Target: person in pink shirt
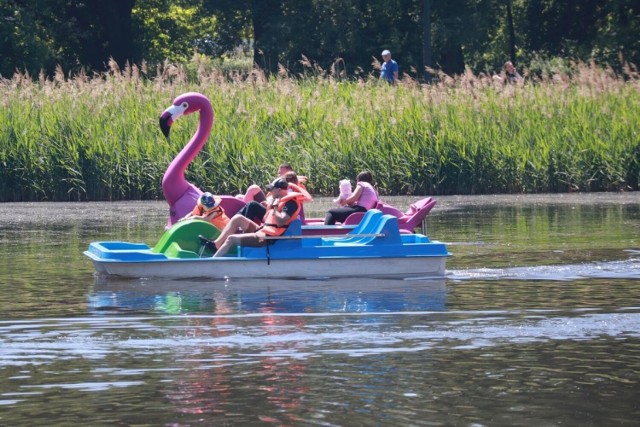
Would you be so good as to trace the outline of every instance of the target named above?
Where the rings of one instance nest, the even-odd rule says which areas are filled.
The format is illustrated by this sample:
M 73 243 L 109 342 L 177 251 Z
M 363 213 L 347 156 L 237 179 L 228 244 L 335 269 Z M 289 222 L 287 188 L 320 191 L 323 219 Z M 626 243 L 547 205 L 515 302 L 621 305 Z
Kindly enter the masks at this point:
M 339 201 L 341 207 L 331 209 L 326 213 L 324 225 L 333 225 L 337 222 L 343 223 L 350 214 L 357 212 L 364 212 L 375 207 L 378 201 L 378 194 L 373 184 L 373 179 L 371 171 L 363 171 L 358 174 L 356 180 L 356 186 L 350 197 Z

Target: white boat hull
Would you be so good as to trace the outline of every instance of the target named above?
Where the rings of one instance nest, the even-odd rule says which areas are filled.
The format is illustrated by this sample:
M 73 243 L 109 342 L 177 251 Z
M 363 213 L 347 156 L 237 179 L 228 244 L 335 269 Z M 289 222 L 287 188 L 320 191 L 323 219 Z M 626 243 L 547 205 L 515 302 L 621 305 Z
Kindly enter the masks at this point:
M 165 261 L 117 262 L 98 259 L 89 255 L 92 259 L 97 273 L 130 278 L 164 278 L 169 279 L 202 278 L 218 279 L 233 278 L 328 278 L 365 276 L 390 277 L 443 277 L 445 272 L 445 256 L 424 257 L 420 256 L 391 258 L 384 257 L 356 258 L 339 257 L 333 258 L 322 258 L 314 260 L 304 259 L 273 259 L 269 261 L 264 259 L 220 258 L 179 259 Z
M 302 235 L 300 221 L 293 221 L 282 236 L 277 236 L 271 244 L 260 247 L 238 247 L 234 256 L 219 257 L 203 256 L 210 253 L 200 240 L 199 234 L 210 235 L 208 228 L 214 227 L 205 221 L 183 222 L 166 231 L 153 249 L 142 243 L 118 242 L 92 242 L 85 254 L 93 261 L 96 271 L 101 274 L 135 278 L 158 278 L 175 279 L 198 278 L 222 279 L 227 278 L 324 278 L 376 276 L 381 277 L 444 277 L 445 259 L 450 255 L 444 243 L 432 241 L 426 236 L 418 234 L 400 234 L 396 217 L 369 209 L 359 225 L 360 229 L 351 232 L 342 237 L 330 236 L 323 237 Z

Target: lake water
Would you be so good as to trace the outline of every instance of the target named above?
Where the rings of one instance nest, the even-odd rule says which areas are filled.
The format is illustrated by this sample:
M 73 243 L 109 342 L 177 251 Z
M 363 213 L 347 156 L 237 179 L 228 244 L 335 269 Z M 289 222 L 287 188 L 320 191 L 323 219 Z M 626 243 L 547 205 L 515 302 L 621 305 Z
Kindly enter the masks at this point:
M 429 237 L 449 243 L 446 279 L 432 281 L 359 279 L 320 281 L 204 281 L 119 280 L 94 277 L 92 263 L 82 255 L 91 240 L 157 241 L 168 214 L 164 202 L 0 204 L 0 426 L 137 425 L 185 426 L 234 425 L 385 426 L 389 425 L 436 426 L 574 426 L 637 425 L 640 418 L 640 197 L 639 193 L 464 197 L 442 197 L 426 221 Z M 320 215 L 331 203 L 320 199 L 306 213 Z M 406 207 L 412 198 L 387 198 L 400 207 Z

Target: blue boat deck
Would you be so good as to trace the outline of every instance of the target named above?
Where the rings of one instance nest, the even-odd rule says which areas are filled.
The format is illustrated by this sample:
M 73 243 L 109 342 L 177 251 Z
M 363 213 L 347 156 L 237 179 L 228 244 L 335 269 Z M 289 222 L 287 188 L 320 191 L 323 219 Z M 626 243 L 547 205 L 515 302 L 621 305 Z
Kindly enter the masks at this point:
M 420 234 L 400 234 L 397 217 L 390 215 L 383 215 L 379 210 L 370 210 L 365 215 L 359 225 L 346 235 L 338 237 L 303 236 L 301 222 L 297 220 L 290 224 L 287 230 L 283 235 L 273 239 L 269 245 L 262 247 L 239 247 L 236 254 L 220 259 L 238 258 L 249 259 L 291 259 L 348 258 L 372 258 L 421 257 L 430 256 L 437 257 L 450 256 L 444 243 L 431 241 L 427 236 Z M 143 243 L 133 243 L 116 241 L 110 242 L 92 242 L 85 254 L 93 259 L 109 262 L 148 262 L 200 258 L 197 249 L 199 242 L 197 232 L 189 233 L 190 227 L 204 227 L 202 221 L 192 226 L 185 224 L 180 225 L 182 229 L 172 241 L 172 235 L 164 235 L 154 249 Z

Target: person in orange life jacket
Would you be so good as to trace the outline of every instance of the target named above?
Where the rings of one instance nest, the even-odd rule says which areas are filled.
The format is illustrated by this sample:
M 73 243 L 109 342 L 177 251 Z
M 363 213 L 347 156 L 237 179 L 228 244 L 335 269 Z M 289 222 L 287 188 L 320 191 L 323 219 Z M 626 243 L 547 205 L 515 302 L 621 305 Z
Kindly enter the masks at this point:
M 215 249 L 214 257 L 224 257 L 232 247 L 239 245 L 253 247 L 260 247 L 267 244 L 266 236 L 278 236 L 284 233 L 288 225 L 297 218 L 305 195 L 297 192 L 288 193 L 289 183 L 283 179 L 279 178 L 266 187 L 271 191 L 272 199 L 268 207 L 261 226 L 240 214 L 236 214 L 222 231 L 219 237 L 208 246 L 211 249 Z M 236 234 L 238 229 L 243 230 L 242 234 Z
M 326 213 L 324 225 L 333 225 L 337 222 L 343 223 L 350 214 L 357 212 L 364 212 L 375 207 L 378 201 L 378 195 L 373 183 L 373 178 L 370 171 L 362 171 L 357 175 L 356 182 L 356 186 L 351 196 L 345 199 L 340 199 L 339 202 L 343 207 L 331 209 Z
M 238 212 L 249 219 L 258 224 L 260 224 L 267 211 L 267 206 L 272 197 L 270 192 L 266 197 L 266 199 L 263 203 L 259 203 L 256 201 L 250 201 Z M 288 191 L 296 191 L 306 193 L 306 190 L 300 184 L 297 175 L 292 171 L 287 171 L 281 178 L 294 185 L 289 187 Z M 303 220 L 303 207 L 301 207 L 300 216 Z
M 179 220 L 180 221 L 191 219 L 200 219 L 208 221 L 221 231 L 229 221 L 229 219 L 220 205 L 221 201 L 219 197 L 213 195 L 209 192 L 204 192 L 199 198 L 196 205 L 192 211 Z
M 261 203 L 266 206 L 266 202 L 267 198 L 265 194 L 259 186 L 253 183 L 247 190 L 244 195 L 240 194 L 235 196 L 240 199 L 247 203 L 254 201 Z M 295 173 L 293 167 L 288 163 L 284 162 L 278 166 L 278 178 L 284 178 L 286 173 L 290 172 Z M 299 182 L 295 184 L 297 184 L 304 188 L 304 182 L 306 182 L 306 177 L 302 176 L 298 177 Z

